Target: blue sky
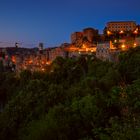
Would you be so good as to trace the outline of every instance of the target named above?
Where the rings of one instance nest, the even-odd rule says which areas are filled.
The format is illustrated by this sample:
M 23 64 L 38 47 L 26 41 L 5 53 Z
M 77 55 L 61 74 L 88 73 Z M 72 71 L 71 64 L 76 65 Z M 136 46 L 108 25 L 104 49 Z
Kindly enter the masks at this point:
M 0 0 L 0 42 L 6 42 L 10 43 L 17 42 L 22 42 L 25 46 L 25 44 L 29 44 L 27 46 L 31 47 L 40 42 L 44 42 L 46 47 L 59 45 L 64 42 L 70 42 L 70 34 L 76 31 L 80 31 L 84 28 L 89 27 L 98 28 L 101 32 L 105 26 L 106 22 L 110 21 L 123 20 L 135 20 L 140 25 L 140 0 Z

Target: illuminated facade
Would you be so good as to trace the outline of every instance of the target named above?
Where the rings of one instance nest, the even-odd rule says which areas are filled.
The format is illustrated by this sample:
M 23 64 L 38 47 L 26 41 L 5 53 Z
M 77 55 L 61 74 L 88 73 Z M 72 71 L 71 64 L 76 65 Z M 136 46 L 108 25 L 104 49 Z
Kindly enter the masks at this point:
M 65 57 L 65 50 L 64 52 L 63 48 L 59 47 L 55 48 L 54 48 L 49 51 L 49 59 L 51 62 L 57 58 L 55 57 L 62 56 L 60 57 Z
M 109 42 L 104 42 L 106 43 L 99 43 L 97 44 L 96 57 L 103 60 L 108 60 L 109 58 L 110 44 Z
M 9 70 L 9 68 L 13 71 L 19 72 L 20 71 L 26 69 L 28 69 L 32 71 L 45 71 L 45 70 L 52 61 L 56 59 L 56 57 L 60 56 L 64 58 L 71 57 L 78 57 L 81 55 L 89 55 L 96 54 L 97 58 L 104 60 L 115 61 L 119 58 L 117 57 L 120 51 L 127 51 L 129 48 L 134 47 L 140 46 L 140 26 L 136 25 L 136 21 L 119 21 L 115 22 L 108 22 L 103 35 L 102 36 L 100 35 L 102 39 L 99 41 L 98 39 L 99 35 L 98 34 L 98 30 L 97 30 L 93 28 L 86 28 L 81 32 L 74 32 L 71 36 L 71 43 L 63 43 L 61 46 L 52 48 L 43 49 L 43 43 L 39 43 L 39 48 L 19 48 L 15 46 L 15 47 L 0 48 L 0 61 L 4 66 L 5 69 Z
M 140 46 L 140 37 L 136 37 L 138 38 L 135 38 L 135 44 L 133 45 Z
M 66 51 L 68 52 L 70 57 L 73 56 L 78 56 L 82 54 L 88 54 L 95 53 L 96 51 L 96 46 L 98 34 L 98 30 L 97 30 L 93 28 L 86 28 L 81 32 L 75 32 L 72 34 L 71 35 L 71 45 L 69 45 L 69 46 L 65 48 L 65 52 Z
M 124 31 L 134 31 L 135 30 L 137 26 L 135 21 L 115 21 L 111 22 L 108 22 L 107 25 L 107 31 L 116 32 L 124 33 L 122 32 Z

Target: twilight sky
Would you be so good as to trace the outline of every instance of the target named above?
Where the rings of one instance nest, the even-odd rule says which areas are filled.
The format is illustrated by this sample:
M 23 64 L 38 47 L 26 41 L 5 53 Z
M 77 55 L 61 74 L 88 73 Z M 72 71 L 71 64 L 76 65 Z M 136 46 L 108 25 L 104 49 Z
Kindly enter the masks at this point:
M 30 47 L 34 47 L 39 42 L 43 42 L 45 45 L 45 47 L 51 46 L 55 46 L 59 45 L 64 42 L 70 42 L 70 34 L 76 31 L 80 31 L 84 28 L 89 27 L 98 28 L 101 32 L 105 26 L 106 22 L 110 21 L 123 20 L 135 20 L 140 25 L 140 0 L 0 0 L 0 48 L 2 44 L 13 44 L 13 42 L 21 42 L 23 46 Z

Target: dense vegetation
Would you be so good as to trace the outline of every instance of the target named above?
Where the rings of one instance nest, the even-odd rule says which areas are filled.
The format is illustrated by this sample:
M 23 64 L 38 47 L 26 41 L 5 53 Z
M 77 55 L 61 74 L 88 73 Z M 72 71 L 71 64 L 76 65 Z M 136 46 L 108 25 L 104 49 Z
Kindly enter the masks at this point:
M 140 138 L 140 46 L 127 52 L 121 53 L 119 57 L 120 61 L 116 64 L 108 62 L 105 62 L 98 60 L 93 56 L 83 56 L 79 58 L 74 58 L 66 59 L 59 57 L 48 67 L 46 73 L 36 72 L 32 73 L 26 70 L 17 75 L 13 73 L 0 73 L 0 106 L 1 110 L 0 117 L 0 140 L 74 140 L 139 140 Z

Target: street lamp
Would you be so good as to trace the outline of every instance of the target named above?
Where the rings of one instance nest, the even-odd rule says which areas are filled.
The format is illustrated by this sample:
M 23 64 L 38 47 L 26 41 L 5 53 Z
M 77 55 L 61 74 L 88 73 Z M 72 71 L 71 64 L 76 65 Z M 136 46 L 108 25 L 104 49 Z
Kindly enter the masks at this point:
M 106 32 L 108 33 L 106 34 L 111 35 L 111 32 L 109 31 Z
M 137 45 L 135 42 L 133 47 L 135 48 Z

